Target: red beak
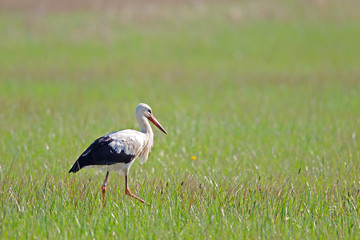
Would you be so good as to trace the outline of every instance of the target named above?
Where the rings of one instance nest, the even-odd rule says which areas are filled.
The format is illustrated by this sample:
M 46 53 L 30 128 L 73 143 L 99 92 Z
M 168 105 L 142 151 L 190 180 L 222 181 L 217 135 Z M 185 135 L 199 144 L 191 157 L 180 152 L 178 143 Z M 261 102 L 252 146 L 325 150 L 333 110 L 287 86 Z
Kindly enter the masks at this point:
M 149 118 L 150 121 L 163 132 L 166 134 L 168 133 L 166 131 L 156 119 L 153 115 L 152 113 Z

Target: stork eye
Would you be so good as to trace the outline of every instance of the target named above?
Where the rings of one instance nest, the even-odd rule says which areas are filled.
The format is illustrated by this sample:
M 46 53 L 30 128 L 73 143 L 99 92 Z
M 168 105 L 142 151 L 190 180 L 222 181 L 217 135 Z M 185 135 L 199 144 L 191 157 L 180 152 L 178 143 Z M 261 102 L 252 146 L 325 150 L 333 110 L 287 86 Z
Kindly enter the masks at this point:
M 149 108 L 148 112 L 151 114 L 151 110 Z

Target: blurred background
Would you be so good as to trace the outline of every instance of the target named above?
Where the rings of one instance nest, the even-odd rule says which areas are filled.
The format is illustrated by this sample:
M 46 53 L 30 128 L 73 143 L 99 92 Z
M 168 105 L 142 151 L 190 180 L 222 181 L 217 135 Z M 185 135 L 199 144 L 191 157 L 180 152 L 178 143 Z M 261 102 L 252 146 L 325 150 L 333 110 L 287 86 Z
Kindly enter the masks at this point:
M 138 128 L 132 112 L 140 101 L 148 103 L 170 134 L 167 138 L 156 137 L 155 151 L 162 151 L 162 159 L 176 158 L 166 164 L 175 166 L 180 162 L 186 163 L 192 154 L 207 167 L 194 165 L 195 170 L 205 173 L 211 170 L 242 172 L 267 164 L 267 169 L 290 168 L 295 164 L 299 169 L 304 160 L 295 154 L 301 141 L 306 145 L 313 141 L 318 150 L 325 146 L 317 142 L 313 133 L 320 126 L 326 126 L 321 135 L 325 140 L 330 128 L 336 134 L 336 129 L 347 122 L 349 129 L 338 133 L 337 138 L 352 141 L 350 137 L 359 121 L 355 113 L 358 106 L 360 53 L 359 0 L 335 1 L 327 0 L 189 1 L 110 1 L 0 0 L 0 59 L 1 149 L 4 157 L 3 168 L 8 168 L 16 155 L 18 167 L 31 172 L 48 172 L 40 159 L 45 159 L 50 166 L 57 164 L 62 168 L 49 168 L 53 171 L 64 172 L 90 140 L 109 132 L 125 128 Z M 289 146 L 284 154 L 292 159 L 273 160 L 275 146 L 283 150 L 289 141 L 285 136 L 294 138 L 293 147 Z M 235 162 L 237 167 L 231 169 L 234 159 L 246 159 Z M 222 168 L 216 167 L 222 160 L 226 163 Z

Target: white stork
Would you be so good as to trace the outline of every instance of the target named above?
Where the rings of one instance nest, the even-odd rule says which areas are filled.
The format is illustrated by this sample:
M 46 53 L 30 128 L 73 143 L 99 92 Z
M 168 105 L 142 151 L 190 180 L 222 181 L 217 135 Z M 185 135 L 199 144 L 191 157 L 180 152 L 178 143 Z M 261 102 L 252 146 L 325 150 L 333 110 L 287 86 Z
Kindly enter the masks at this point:
M 149 120 L 163 132 L 167 134 L 165 130 L 155 118 L 150 107 L 146 104 L 140 102 L 135 111 L 135 116 L 141 128 L 141 132 L 129 129 L 110 133 L 97 139 L 82 153 L 69 171 L 75 173 L 84 167 L 89 168 L 98 168 L 107 172 L 102 187 L 103 200 L 105 198 L 106 186 L 108 176 L 110 171 L 117 171 L 125 175 L 125 194 L 145 203 L 146 202 L 129 191 L 127 178 L 130 167 L 138 157 L 144 162 L 146 161 L 153 145 L 153 132 L 148 120 Z

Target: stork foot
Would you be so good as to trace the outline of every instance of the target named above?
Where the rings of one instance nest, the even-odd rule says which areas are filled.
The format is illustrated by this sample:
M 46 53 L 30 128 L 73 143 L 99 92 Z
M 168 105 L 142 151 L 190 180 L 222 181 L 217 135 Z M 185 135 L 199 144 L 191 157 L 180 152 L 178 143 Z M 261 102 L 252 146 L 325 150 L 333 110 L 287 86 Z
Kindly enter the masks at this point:
M 147 203 L 142 199 L 136 196 L 129 191 L 129 189 L 126 189 L 125 192 L 125 194 L 134 198 L 145 204 L 150 205 Z

